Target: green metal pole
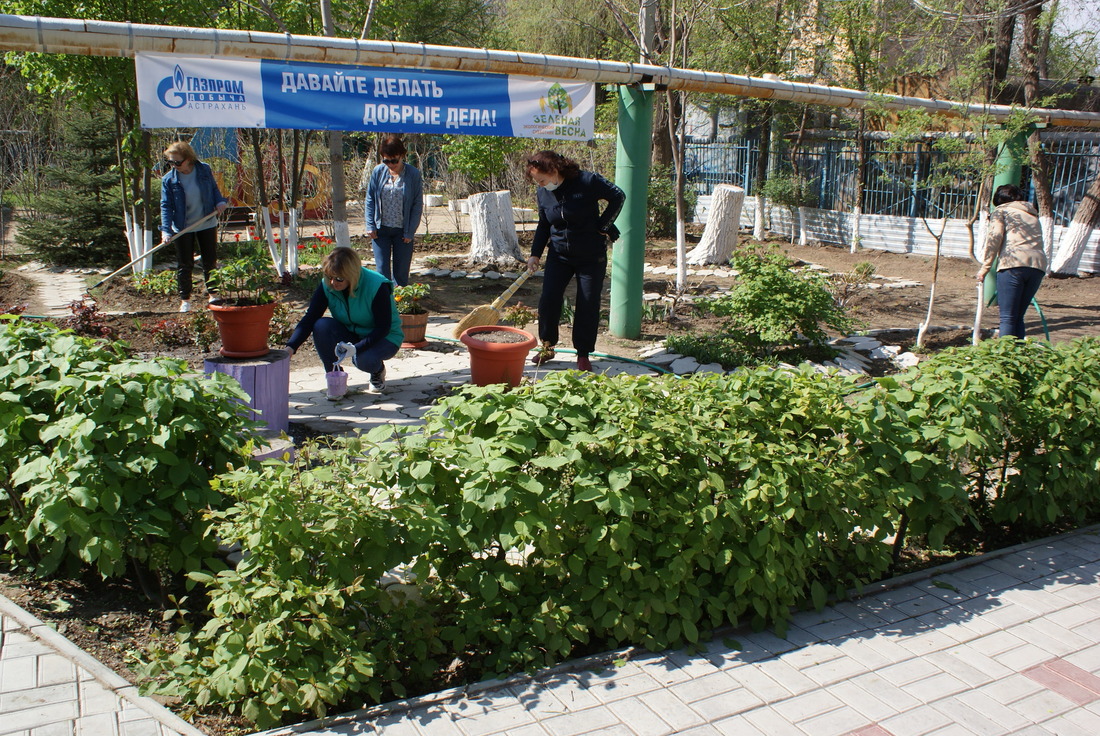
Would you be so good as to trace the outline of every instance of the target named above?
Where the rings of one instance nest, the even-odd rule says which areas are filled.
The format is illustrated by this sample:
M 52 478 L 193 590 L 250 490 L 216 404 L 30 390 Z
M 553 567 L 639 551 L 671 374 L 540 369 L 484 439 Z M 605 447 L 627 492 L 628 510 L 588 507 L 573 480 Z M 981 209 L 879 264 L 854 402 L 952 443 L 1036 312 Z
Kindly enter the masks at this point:
M 1006 141 L 999 147 L 995 173 L 993 181 L 993 192 L 1000 186 L 1008 184 L 1019 186 L 1021 181 L 1023 164 L 1027 151 L 1027 143 L 1029 132 L 1024 130 Z M 986 275 L 984 282 L 984 292 L 987 296 L 987 306 L 994 306 L 997 302 L 996 282 L 997 262 L 995 260 L 990 270 Z
M 653 109 L 653 90 L 629 86 L 619 86 L 618 128 L 615 182 L 626 194 L 625 204 L 615 223 L 622 235 L 612 248 L 609 328 L 611 335 L 631 339 L 640 338 L 642 307 L 648 188 L 650 169 L 650 155 Z

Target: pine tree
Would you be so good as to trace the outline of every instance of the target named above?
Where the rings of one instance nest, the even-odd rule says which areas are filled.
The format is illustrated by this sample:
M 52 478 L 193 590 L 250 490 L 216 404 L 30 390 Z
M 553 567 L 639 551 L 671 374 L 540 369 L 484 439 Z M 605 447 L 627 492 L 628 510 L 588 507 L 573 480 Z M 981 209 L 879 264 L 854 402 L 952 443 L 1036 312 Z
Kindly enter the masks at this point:
M 35 253 L 41 260 L 58 265 L 104 265 L 124 262 L 128 252 L 124 230 L 123 211 L 115 166 L 115 147 L 111 121 L 107 116 L 78 114 L 68 125 L 62 137 L 66 162 L 64 166 L 48 167 L 43 174 L 48 184 L 30 206 L 31 215 L 21 219 L 16 239 L 19 244 Z

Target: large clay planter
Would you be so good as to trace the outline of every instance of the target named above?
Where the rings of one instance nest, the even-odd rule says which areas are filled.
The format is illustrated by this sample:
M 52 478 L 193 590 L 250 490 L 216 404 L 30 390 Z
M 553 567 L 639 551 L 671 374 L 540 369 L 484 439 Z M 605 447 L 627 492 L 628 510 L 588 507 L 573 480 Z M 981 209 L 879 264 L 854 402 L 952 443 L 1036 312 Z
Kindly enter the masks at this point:
M 268 341 L 271 321 L 275 307 L 275 303 L 253 306 L 231 306 L 215 303 L 209 304 L 209 308 L 218 325 L 222 346 L 219 352 L 224 356 L 230 358 L 251 358 L 266 355 L 269 350 Z
M 468 347 L 471 359 L 471 377 L 474 384 L 481 386 L 503 383 L 513 387 L 519 385 L 528 353 L 534 348 L 537 342 L 536 338 L 528 332 L 510 326 L 490 325 L 467 328 L 460 336 L 460 341 Z M 495 331 L 515 333 L 525 338 L 521 342 L 507 343 L 487 342 L 472 336 L 481 333 Z
M 404 337 L 401 347 L 407 349 L 413 349 L 425 347 L 428 343 L 425 337 L 428 318 L 428 312 L 418 314 L 401 314 L 402 326 Z

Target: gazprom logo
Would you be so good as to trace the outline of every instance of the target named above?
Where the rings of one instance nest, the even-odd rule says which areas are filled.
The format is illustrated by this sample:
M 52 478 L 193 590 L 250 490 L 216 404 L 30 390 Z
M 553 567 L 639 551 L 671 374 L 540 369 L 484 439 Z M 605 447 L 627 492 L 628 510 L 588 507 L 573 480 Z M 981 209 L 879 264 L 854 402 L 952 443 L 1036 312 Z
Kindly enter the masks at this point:
M 162 104 L 171 109 L 178 109 L 190 103 L 201 103 L 200 106 L 205 106 L 211 103 L 246 103 L 243 79 L 224 79 L 187 75 L 180 66 L 176 65 L 172 75 L 163 79 L 157 87 L 157 95 Z

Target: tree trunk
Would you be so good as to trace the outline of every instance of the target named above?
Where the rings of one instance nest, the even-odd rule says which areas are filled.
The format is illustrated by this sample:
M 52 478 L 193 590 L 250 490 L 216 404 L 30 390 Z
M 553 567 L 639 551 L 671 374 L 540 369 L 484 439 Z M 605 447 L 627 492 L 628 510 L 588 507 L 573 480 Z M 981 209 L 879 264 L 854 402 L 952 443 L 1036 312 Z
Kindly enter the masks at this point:
M 859 113 L 859 120 L 855 136 L 856 146 L 856 175 L 854 199 L 855 200 L 851 215 L 852 219 L 852 237 L 849 251 L 854 254 L 860 250 L 862 238 L 861 230 L 862 202 L 866 185 L 867 150 L 866 133 L 866 111 L 862 108 Z
M 1100 176 L 1096 176 L 1092 181 L 1084 197 L 1077 207 L 1071 225 L 1063 236 L 1052 261 L 1050 269 L 1052 274 L 1071 276 L 1077 273 L 1081 257 L 1094 228 L 1100 223 Z
M 744 188 L 726 184 L 717 184 L 712 194 L 712 204 L 700 243 L 687 255 L 687 263 L 694 265 L 727 263 L 737 245 L 741 213 L 745 195 Z
M 760 192 L 768 177 L 769 163 L 771 148 L 771 125 L 773 116 L 774 104 L 769 104 L 765 106 L 759 129 L 758 148 L 758 158 L 756 164 L 755 180 L 752 187 L 756 198 L 756 206 L 754 216 L 753 238 L 761 241 L 764 237 L 764 217 L 765 201 Z
M 1032 176 L 1036 192 L 1036 198 L 1043 235 L 1044 248 L 1049 261 L 1053 254 L 1053 239 L 1054 205 L 1050 189 L 1050 164 L 1042 148 L 1038 129 L 1033 129 L 1029 135 L 1028 145 L 1031 162 Z M 1040 17 L 1042 10 L 1042 4 L 1038 3 L 1025 9 L 1023 22 L 1022 55 L 1024 75 L 1024 87 L 1025 103 L 1029 108 L 1034 105 L 1038 95 L 1040 74 L 1038 61 L 1040 38 Z
M 337 247 L 351 247 L 346 207 L 347 199 L 343 152 L 343 131 L 329 131 L 328 135 L 333 225 L 333 229 Z M 324 36 L 335 37 L 335 28 L 330 0 L 320 0 L 320 7 Z M 370 29 L 364 28 L 364 32 Z
M 501 264 L 524 260 L 521 255 L 515 230 L 514 214 L 512 210 L 510 192 L 487 192 L 473 195 L 467 199 L 472 234 L 470 260 L 476 263 L 486 263 Z

